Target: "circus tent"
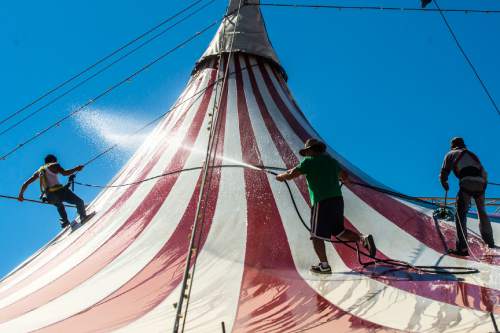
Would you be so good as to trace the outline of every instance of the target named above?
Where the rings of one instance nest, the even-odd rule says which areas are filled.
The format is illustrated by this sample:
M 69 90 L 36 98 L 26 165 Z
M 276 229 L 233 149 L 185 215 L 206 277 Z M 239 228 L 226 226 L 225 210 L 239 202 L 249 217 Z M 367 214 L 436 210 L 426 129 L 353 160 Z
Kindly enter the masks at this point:
M 475 255 L 465 258 L 446 255 L 455 237 L 455 225 L 433 219 L 433 208 L 372 189 L 381 186 L 329 148 L 355 182 L 343 186 L 346 225 L 364 234 L 373 234 L 378 244 L 377 258 L 400 260 L 415 266 L 458 267 L 478 270 L 473 274 L 441 274 L 385 265 L 364 266 L 353 249 L 337 242 L 326 248 L 334 273 L 319 277 L 308 270 L 317 261 L 306 227 L 300 221 L 309 219 L 310 205 L 305 179 L 299 179 L 286 185 L 275 180 L 274 171 L 294 167 L 299 161 L 298 151 L 309 137 L 319 137 L 300 109 L 287 86 L 286 72 L 270 42 L 257 0 L 247 1 L 231 0 L 225 18 L 211 43 L 198 62 L 173 111 L 160 123 L 128 162 L 91 204 L 96 216 L 74 232 L 67 229 L 0 281 L 0 332 L 354 332 L 492 332 L 499 316 L 500 283 L 497 257 L 490 255 L 477 233 L 477 220 L 471 219 L 470 251 Z M 112 186 L 136 182 L 131 186 Z M 500 232 L 495 222 L 496 236 Z

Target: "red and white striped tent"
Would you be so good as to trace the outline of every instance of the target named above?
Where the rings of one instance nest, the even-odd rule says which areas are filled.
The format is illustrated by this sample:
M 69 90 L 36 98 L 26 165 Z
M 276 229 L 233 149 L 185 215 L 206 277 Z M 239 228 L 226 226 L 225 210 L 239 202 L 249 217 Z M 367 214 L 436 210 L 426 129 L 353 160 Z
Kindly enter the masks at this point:
M 310 212 L 307 188 L 303 178 L 289 183 L 291 192 L 271 174 L 252 166 L 291 168 L 299 162 L 298 152 L 308 137 L 319 137 L 297 105 L 286 85 L 286 75 L 269 41 L 257 0 L 241 7 L 240 1 L 231 1 L 227 16 L 209 47 L 198 63 L 174 110 L 158 126 L 111 183 L 115 185 L 134 182 L 139 185 L 107 188 L 90 204 L 97 213 L 92 220 L 72 233 L 64 232 L 22 264 L 0 282 L 0 332 L 169 332 L 176 326 L 180 332 L 492 332 L 499 315 L 500 277 L 497 258 L 489 255 L 478 235 L 471 231 L 470 246 L 474 256 L 461 258 L 445 255 L 446 246 L 452 248 L 456 232 L 452 224 L 433 221 L 431 209 L 358 185 L 343 186 L 346 225 L 365 234 L 373 234 L 379 249 L 376 257 L 402 260 L 415 265 L 456 266 L 479 269 L 479 273 L 462 275 L 426 274 L 406 269 L 390 269 L 386 266 L 361 266 L 354 251 L 342 244 L 327 246 L 327 252 L 335 273 L 328 276 L 316 276 L 308 270 L 317 261 L 307 231 L 300 222 L 291 198 L 307 222 Z M 376 185 L 373 181 L 329 149 L 356 181 Z M 470 228 L 477 233 L 477 220 L 470 218 Z M 143 182 L 139 181 L 165 173 L 171 174 Z M 190 263 L 186 265 L 191 243 L 193 247 Z M 184 271 L 189 271 L 184 289 Z M 496 235 L 500 234 L 495 222 Z

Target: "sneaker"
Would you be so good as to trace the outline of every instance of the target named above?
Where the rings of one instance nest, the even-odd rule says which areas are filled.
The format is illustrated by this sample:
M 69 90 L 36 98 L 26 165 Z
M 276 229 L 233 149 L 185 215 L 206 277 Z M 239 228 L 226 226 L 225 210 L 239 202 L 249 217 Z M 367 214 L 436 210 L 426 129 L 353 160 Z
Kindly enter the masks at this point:
M 462 250 L 454 249 L 449 249 L 447 253 L 450 254 L 458 256 L 469 256 L 468 250 L 466 249 Z
M 331 268 L 329 265 L 323 266 L 321 263 L 317 265 L 312 265 L 310 269 L 311 272 L 321 274 L 331 274 L 332 272 Z
M 60 219 L 61 228 L 63 229 L 70 225 L 70 222 L 67 220 Z
M 362 245 L 366 248 L 368 252 L 370 257 L 375 258 L 377 250 L 374 240 L 372 235 L 367 235 L 362 238 Z

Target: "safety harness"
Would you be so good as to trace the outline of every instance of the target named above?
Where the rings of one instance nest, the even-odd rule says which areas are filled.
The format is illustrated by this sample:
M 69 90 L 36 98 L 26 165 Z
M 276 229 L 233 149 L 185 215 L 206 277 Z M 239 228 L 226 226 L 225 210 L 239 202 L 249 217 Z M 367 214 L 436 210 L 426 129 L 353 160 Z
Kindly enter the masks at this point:
M 479 159 L 475 154 L 464 148 L 459 154 L 454 164 L 454 172 L 457 176 L 459 180 L 460 188 L 464 191 L 471 194 L 481 193 L 485 191 L 486 187 L 487 181 L 484 176 L 484 169 Z
M 57 184 L 52 186 L 48 186 L 47 172 L 49 171 L 49 168 L 57 164 L 58 163 L 50 163 L 43 165 L 38 171 L 40 182 L 40 189 L 41 193 L 40 198 L 43 202 L 48 202 L 47 195 L 47 193 L 52 193 L 57 191 L 63 188 L 64 186 L 60 184 Z

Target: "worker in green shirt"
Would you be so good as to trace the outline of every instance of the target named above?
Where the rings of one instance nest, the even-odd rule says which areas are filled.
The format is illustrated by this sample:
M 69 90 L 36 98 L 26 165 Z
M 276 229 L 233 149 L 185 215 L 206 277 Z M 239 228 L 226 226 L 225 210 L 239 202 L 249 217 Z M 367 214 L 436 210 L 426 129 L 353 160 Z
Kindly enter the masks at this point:
M 346 183 L 348 179 L 347 174 L 341 170 L 337 161 L 326 152 L 326 145 L 321 141 L 314 139 L 307 139 L 305 147 L 298 152 L 305 158 L 296 167 L 278 175 L 276 179 L 280 181 L 290 180 L 302 175 L 306 177 L 312 207 L 311 214 L 311 237 L 315 251 L 320 261 L 318 265 L 311 266 L 311 272 L 325 274 L 331 274 L 331 269 L 327 259 L 324 241 L 330 241 L 332 236 L 342 241 L 360 242 L 368 251 L 371 258 L 376 256 L 376 247 L 372 235 L 363 236 L 344 227 L 344 204 L 339 179 Z

